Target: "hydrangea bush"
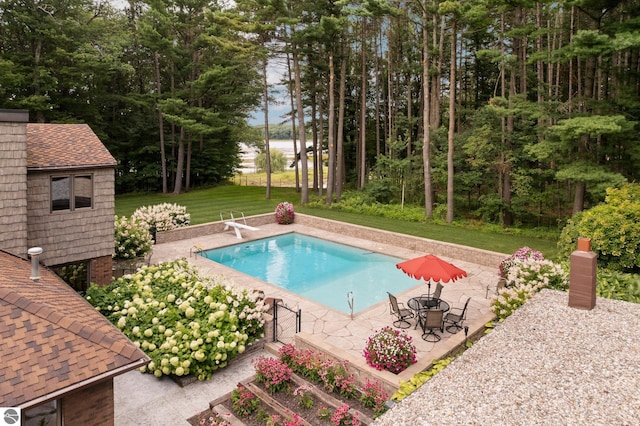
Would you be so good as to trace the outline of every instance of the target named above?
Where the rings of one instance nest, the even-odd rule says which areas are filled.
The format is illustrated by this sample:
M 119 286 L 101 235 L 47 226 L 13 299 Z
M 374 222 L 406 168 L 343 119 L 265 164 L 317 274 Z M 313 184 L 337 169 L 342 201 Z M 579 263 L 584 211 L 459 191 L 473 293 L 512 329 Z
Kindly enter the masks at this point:
M 548 260 L 539 260 L 534 257 L 529 257 L 523 260 L 517 260 L 513 262 L 506 277 L 507 282 L 511 283 L 510 286 L 505 288 L 492 303 L 492 310 L 499 321 L 502 321 L 520 307 L 537 292 L 541 289 L 546 287 L 561 290 L 566 290 L 568 286 L 567 274 L 561 265 Z
M 540 261 L 544 260 L 543 254 L 539 251 L 526 246 L 519 249 L 511 255 L 507 257 L 502 260 L 499 266 L 499 273 L 500 277 L 507 279 L 508 283 L 508 276 L 511 269 L 516 263 L 530 259 L 536 261 Z
M 387 326 L 376 331 L 368 340 L 363 353 L 368 365 L 372 366 L 378 370 L 386 370 L 396 374 L 404 370 L 408 367 L 416 362 L 416 349 L 412 342 L 412 338 L 403 330 L 397 330 Z
M 135 219 L 129 219 L 124 216 L 121 217 L 115 216 L 114 231 L 115 246 L 113 258 L 116 260 L 126 260 L 143 257 L 151 251 L 153 243 L 150 233 L 146 224 Z
M 190 222 L 190 216 L 185 207 L 174 203 L 164 203 L 156 205 L 142 206 L 135 210 L 131 217 L 133 219 L 146 224 L 154 240 L 157 232 L 172 230 L 177 228 L 189 226 Z
M 202 380 L 209 379 L 214 371 L 226 365 L 231 358 L 245 351 L 246 347 L 263 335 L 265 305 L 256 293 L 234 287 L 220 276 L 211 278 L 201 277 L 197 270 L 183 259 L 140 268 L 136 273 L 123 276 L 105 287 L 91 286 L 86 293 L 86 299 L 113 323 L 153 360 L 142 370 L 152 373 L 157 377 L 164 375 L 193 375 Z
M 294 213 L 294 207 L 292 203 L 286 202 L 282 202 L 277 205 L 275 210 L 276 220 L 278 224 L 289 224 L 293 223 L 295 214 Z

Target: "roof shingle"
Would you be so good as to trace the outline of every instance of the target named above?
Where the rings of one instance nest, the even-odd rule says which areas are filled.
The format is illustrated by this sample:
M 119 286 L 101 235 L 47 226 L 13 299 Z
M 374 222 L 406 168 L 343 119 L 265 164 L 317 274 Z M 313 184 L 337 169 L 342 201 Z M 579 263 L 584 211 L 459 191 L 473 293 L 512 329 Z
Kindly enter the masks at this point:
M 40 267 L 40 281 L 31 281 L 31 263 L 0 250 L 0 334 L 2 342 L 0 346 L 0 377 L 4 378 L 0 387 L 0 406 L 15 406 L 28 407 L 30 401 L 62 392 L 67 388 L 90 381 L 97 376 L 105 377 L 115 369 L 114 375 L 145 364 L 150 359 L 105 318 L 50 270 Z
M 39 170 L 79 168 L 112 167 L 118 163 L 87 124 L 61 124 L 27 123 L 27 166 L 29 170 Z

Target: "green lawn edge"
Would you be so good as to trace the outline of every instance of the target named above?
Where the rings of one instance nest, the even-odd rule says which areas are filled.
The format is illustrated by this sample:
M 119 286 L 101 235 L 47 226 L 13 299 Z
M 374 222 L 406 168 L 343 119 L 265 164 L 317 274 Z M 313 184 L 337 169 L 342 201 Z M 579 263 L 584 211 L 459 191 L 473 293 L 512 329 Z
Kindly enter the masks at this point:
M 557 259 L 557 240 L 524 235 L 494 232 L 495 227 L 490 231 L 481 226 L 470 227 L 457 224 L 442 224 L 425 221 L 419 222 L 333 210 L 317 207 L 302 206 L 297 202 L 301 195 L 293 188 L 281 187 L 271 188 L 271 199 L 266 200 L 266 187 L 222 185 L 214 187 L 194 190 L 177 195 L 152 193 L 115 195 L 115 211 L 117 216 L 130 216 L 139 206 L 166 203 L 175 203 L 186 207 L 191 216 L 192 225 L 222 220 L 220 214 L 227 214 L 231 211 L 241 212 L 248 216 L 273 212 L 278 203 L 285 201 L 293 203 L 296 212 L 313 216 L 410 235 L 508 254 L 515 252 L 518 248 L 526 246 L 539 250 L 549 259 Z

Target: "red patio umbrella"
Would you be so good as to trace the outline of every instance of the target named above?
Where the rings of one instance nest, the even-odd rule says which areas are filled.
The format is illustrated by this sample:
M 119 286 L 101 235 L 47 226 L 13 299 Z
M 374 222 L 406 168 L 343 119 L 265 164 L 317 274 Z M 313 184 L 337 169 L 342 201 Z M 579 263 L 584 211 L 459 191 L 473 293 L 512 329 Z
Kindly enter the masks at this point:
M 419 280 L 422 279 L 428 282 L 429 290 L 431 281 L 438 282 L 447 282 L 454 281 L 468 275 L 465 271 L 446 261 L 432 254 L 428 254 L 423 256 L 398 263 L 396 267 L 404 272 L 411 277 Z

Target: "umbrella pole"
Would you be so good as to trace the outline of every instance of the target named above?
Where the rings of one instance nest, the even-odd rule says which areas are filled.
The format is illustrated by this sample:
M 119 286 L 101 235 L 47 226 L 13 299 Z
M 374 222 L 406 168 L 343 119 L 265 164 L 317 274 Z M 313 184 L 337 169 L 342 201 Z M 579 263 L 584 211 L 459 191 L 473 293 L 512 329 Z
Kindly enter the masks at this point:
M 430 288 L 431 284 L 429 280 L 428 285 L 428 293 L 427 297 L 430 298 Z

